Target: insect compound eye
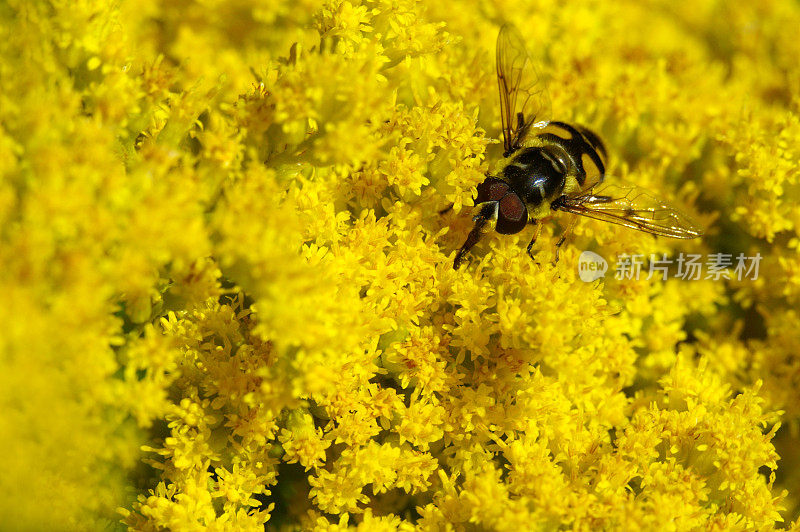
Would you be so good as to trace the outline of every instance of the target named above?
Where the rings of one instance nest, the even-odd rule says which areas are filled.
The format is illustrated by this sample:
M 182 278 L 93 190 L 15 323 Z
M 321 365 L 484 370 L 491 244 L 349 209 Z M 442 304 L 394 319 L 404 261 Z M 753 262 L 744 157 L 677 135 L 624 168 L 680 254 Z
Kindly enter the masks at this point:
M 509 192 L 499 201 L 499 214 L 496 229 L 498 233 L 505 234 L 513 234 L 522 230 L 526 225 L 528 221 L 527 210 L 522 200 L 514 192 Z
M 499 182 L 497 183 L 492 183 L 489 188 L 489 195 L 491 201 L 498 201 L 502 199 L 507 193 L 509 188 L 507 184 L 503 182 Z
M 489 177 L 476 188 L 478 193 L 474 203 L 478 204 L 490 201 L 498 201 L 502 199 L 509 190 L 509 185 L 505 182 L 499 179 Z
M 517 221 L 521 219 L 525 213 L 525 208 L 519 197 L 515 194 L 511 193 L 504 196 L 500 202 L 500 211 L 503 217 L 511 221 Z

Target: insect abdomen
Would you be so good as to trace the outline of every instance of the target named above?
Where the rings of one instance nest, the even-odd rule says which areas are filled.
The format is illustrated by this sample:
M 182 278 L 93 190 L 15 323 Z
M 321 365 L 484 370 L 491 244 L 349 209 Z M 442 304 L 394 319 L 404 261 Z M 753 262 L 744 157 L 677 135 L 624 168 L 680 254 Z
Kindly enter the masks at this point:
M 601 181 L 605 173 L 605 164 L 606 152 L 604 144 L 595 133 L 581 126 L 575 126 L 562 122 L 549 122 L 545 130 L 537 135 L 538 139 L 545 144 L 554 144 L 563 148 L 569 158 L 569 165 L 578 184 L 581 188 L 587 188 Z

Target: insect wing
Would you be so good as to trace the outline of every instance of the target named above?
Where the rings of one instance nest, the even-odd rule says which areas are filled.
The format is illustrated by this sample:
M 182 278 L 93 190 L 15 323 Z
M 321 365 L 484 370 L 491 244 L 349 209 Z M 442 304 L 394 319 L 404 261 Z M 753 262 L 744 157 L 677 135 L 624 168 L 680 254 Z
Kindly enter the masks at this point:
M 689 239 L 701 236 L 703 232 L 693 220 L 665 202 L 638 186 L 627 184 L 608 184 L 599 188 L 577 196 L 565 196 L 556 201 L 554 205 L 557 209 L 620 225 L 645 232 L 674 238 Z
M 538 121 L 547 121 L 550 117 L 550 103 L 549 96 L 542 78 L 528 55 L 523 37 L 513 25 L 507 23 L 503 25 L 499 31 L 496 48 L 497 75 L 500 95 L 502 129 L 506 156 L 517 149 L 531 126 Z

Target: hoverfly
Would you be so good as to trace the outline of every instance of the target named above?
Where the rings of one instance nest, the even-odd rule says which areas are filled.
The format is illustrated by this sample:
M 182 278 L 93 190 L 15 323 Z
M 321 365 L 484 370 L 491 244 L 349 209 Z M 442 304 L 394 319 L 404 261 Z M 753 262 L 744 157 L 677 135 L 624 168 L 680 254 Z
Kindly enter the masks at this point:
M 503 158 L 477 188 L 475 225 L 455 257 L 454 268 L 458 269 L 465 256 L 483 234 L 493 228 L 500 234 L 516 234 L 529 224 L 536 225 L 535 233 L 526 249 L 532 259 L 531 249 L 539 234 L 542 220 L 550 216 L 553 211 L 562 211 L 606 221 L 649 233 L 676 238 L 689 239 L 701 236 L 702 232 L 691 219 L 638 186 L 625 184 L 603 185 L 607 155 L 605 146 L 599 136 L 586 127 L 549 120 L 550 108 L 548 94 L 526 51 L 523 38 L 513 26 L 506 24 L 499 31 L 496 50 L 496 64 L 499 89 L 504 150 Z M 556 261 L 559 250 L 576 219 L 574 215 L 570 224 L 556 245 Z

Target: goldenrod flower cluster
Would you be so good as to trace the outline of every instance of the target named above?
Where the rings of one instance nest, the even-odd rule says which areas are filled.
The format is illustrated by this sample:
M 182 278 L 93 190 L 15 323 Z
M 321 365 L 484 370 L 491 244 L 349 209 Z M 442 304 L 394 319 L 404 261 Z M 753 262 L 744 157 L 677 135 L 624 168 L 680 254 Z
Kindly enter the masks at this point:
M 672 1 L 197 0 L 125 1 L 8 0 L 0 3 L 0 421 L 0 528 L 7 530 L 366 530 L 748 530 L 800 525 L 800 365 L 800 4 L 792 0 Z M 518 26 L 549 90 L 554 119 L 588 125 L 602 135 L 612 156 L 607 179 L 635 182 L 678 206 L 707 230 L 701 240 L 669 240 L 584 218 L 553 261 L 565 217 L 546 223 L 532 262 L 524 251 L 531 234 L 488 235 L 471 251 L 467 267 L 454 271 L 452 260 L 470 228 L 474 189 L 502 154 L 493 43 L 503 22 Z M 622 254 L 761 255 L 758 279 L 615 279 L 582 282 L 575 267 L 583 249 L 611 259 Z

